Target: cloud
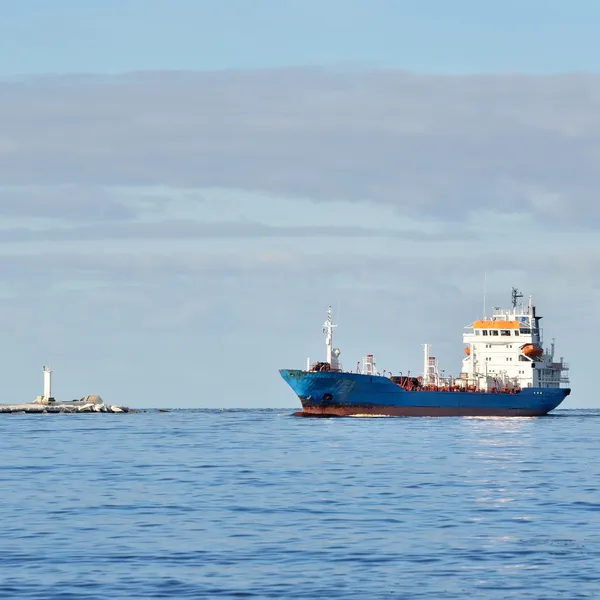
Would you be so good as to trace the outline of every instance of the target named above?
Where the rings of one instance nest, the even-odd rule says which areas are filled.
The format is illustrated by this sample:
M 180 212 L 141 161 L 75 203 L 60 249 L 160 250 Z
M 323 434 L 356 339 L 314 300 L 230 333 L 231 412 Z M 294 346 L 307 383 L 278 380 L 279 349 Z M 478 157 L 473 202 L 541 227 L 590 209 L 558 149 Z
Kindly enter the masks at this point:
M 83 185 L 31 186 L 27 185 L 18 187 L 12 186 L 0 187 L 0 217 L 39 219 L 50 219 L 80 222 L 117 221 L 132 219 L 137 213 L 104 188 L 96 185 Z
M 513 281 L 526 280 L 534 288 L 553 291 L 550 297 L 567 298 L 584 290 L 600 290 L 600 255 L 574 251 L 551 256 L 544 252 L 529 252 L 526 261 L 509 249 L 499 252 L 477 252 L 458 257 L 441 253 L 436 256 L 421 256 L 413 252 L 386 256 L 342 253 L 333 251 L 327 253 L 279 250 L 275 252 L 265 250 L 242 252 L 187 251 L 181 252 L 119 252 L 88 250 L 75 253 L 56 251 L 42 254 L 28 253 L 0 254 L 0 277 L 5 285 L 19 282 L 32 290 L 42 286 L 46 295 L 72 282 L 96 285 L 104 283 L 115 287 L 148 286 L 170 287 L 185 280 L 212 281 L 232 278 L 257 282 L 264 277 L 266 286 L 259 286 L 260 293 L 267 292 L 276 281 L 290 288 L 294 285 L 310 289 L 309 281 L 331 289 L 360 290 L 401 290 L 411 294 L 416 293 L 424 286 L 430 291 L 439 285 L 470 296 L 476 288 L 477 303 L 483 286 L 483 273 L 487 271 L 489 289 L 496 292 L 503 290 L 508 295 L 510 283 L 503 283 L 513 276 Z M 438 306 L 444 295 L 435 294 L 422 300 Z
M 36 242 L 53 241 L 57 242 L 72 241 L 131 240 L 179 240 L 263 238 L 316 238 L 320 237 L 333 238 L 400 238 L 406 241 L 419 242 L 437 242 L 463 239 L 460 232 L 450 231 L 433 234 L 421 231 L 351 226 L 273 226 L 245 220 L 234 222 L 195 222 L 187 220 L 164 220 L 159 222 L 112 223 L 99 227 L 95 225 L 39 229 L 17 227 L 0 231 L 0 242 Z M 86 215 L 85 208 L 81 207 L 82 216 Z
M 136 73 L 88 78 L 52 77 L 0 83 L 0 179 L 12 184 L 101 185 L 155 185 L 232 188 L 320 200 L 362 200 L 391 205 L 404 213 L 431 220 L 460 222 L 485 210 L 497 214 L 533 215 L 544 224 L 565 227 L 583 227 L 600 222 L 600 205 L 589 190 L 599 189 L 600 179 L 597 163 L 600 152 L 600 77 L 592 75 L 537 76 L 420 76 L 395 70 L 343 71 L 293 68 L 261 71 Z

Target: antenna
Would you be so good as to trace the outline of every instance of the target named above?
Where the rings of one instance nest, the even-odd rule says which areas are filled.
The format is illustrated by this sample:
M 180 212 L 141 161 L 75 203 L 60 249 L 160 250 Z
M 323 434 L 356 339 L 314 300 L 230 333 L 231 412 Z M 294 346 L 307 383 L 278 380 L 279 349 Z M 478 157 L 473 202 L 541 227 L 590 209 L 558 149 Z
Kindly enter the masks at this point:
M 523 294 L 515 287 L 512 287 L 511 293 L 512 299 L 512 304 L 513 308 L 516 308 L 518 298 L 523 298 Z

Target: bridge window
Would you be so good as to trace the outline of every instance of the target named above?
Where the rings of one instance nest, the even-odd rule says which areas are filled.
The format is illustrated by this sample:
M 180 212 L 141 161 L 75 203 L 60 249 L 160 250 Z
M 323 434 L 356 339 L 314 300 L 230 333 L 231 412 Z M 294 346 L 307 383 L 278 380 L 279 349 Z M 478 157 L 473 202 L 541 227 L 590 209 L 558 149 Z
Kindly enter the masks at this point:
M 518 336 L 520 332 L 518 331 L 520 330 L 514 330 L 514 335 L 517 336 Z
M 487 336 L 488 335 L 488 331 L 486 330 L 482 330 L 482 334 L 483 336 Z
M 501 335 L 504 336 L 510 336 L 510 330 L 501 330 Z
M 531 334 L 531 329 L 529 328 L 521 328 L 520 331 L 523 334 Z
M 490 335 L 494 336 L 498 336 L 498 330 L 490 330 Z

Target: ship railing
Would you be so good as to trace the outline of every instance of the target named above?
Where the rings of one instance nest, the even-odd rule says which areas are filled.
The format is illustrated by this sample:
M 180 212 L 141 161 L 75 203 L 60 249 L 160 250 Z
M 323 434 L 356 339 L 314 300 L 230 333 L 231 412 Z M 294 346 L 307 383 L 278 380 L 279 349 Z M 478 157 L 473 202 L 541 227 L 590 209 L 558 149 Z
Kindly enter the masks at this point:
M 432 391 L 437 392 L 460 393 L 473 393 L 496 394 L 502 393 L 507 394 L 516 394 L 522 392 L 522 387 L 518 385 L 504 385 L 500 384 L 496 386 L 491 386 L 486 389 L 473 384 L 465 385 L 454 383 L 455 384 L 438 385 L 434 383 L 422 385 L 420 381 L 418 385 L 414 385 L 414 378 L 406 377 L 396 377 L 394 382 L 401 387 L 408 391 L 421 392 Z

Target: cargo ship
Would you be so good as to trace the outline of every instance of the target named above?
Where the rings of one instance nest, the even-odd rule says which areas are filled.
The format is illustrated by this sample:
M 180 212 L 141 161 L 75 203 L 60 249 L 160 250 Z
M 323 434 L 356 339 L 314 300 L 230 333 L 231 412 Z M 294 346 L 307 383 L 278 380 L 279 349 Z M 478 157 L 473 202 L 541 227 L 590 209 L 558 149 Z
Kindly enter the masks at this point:
M 526 304 L 518 289 L 512 288 L 512 306 L 505 309 L 494 307 L 492 315 L 475 321 L 466 327 L 463 337 L 465 355 L 462 361 L 462 371 L 458 377 L 446 377 L 440 369 L 429 344 L 424 344 L 423 373 L 418 376 L 379 372 L 373 354 L 366 354 L 353 371 L 344 370 L 340 361 L 340 349 L 333 346 L 333 320 L 330 306 L 323 328 L 326 344 L 326 360 L 312 363 L 308 359 L 306 369 L 279 369 L 281 376 L 298 396 L 303 410 L 294 414 L 298 416 L 427 416 L 431 417 L 452 416 L 516 416 L 531 417 L 545 415 L 557 407 L 570 394 L 568 368 L 562 357 L 556 361 L 554 339 L 549 348 L 544 348 L 540 320 L 530 296 Z

